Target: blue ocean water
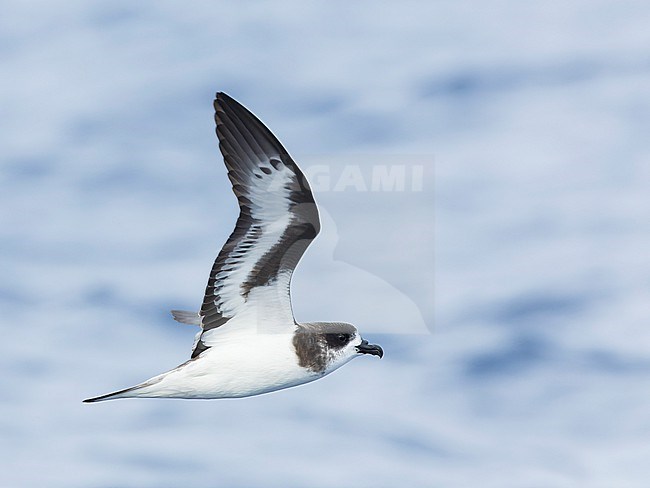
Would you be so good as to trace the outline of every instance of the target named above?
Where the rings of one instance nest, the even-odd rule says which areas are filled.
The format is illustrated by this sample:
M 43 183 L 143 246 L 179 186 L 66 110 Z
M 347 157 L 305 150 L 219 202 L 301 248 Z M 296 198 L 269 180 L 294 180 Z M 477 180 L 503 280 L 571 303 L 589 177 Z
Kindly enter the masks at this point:
M 647 486 L 649 380 L 650 202 L 650 109 L 649 6 L 634 2 L 572 2 L 560 6 L 507 1 L 494 3 L 282 2 L 253 4 L 201 2 L 190 5 L 154 2 L 5 2 L 0 23 L 0 125 L 0 303 L 2 314 L 0 417 L 0 487 L 307 486 L 500 486 Z M 387 351 L 382 361 L 362 357 L 321 382 L 246 400 L 202 401 L 134 400 L 84 406 L 81 399 L 133 384 L 187 360 L 195 330 L 173 323 L 167 310 L 199 307 L 211 262 L 233 227 L 237 212 L 214 135 L 211 102 L 215 91 L 226 91 L 265 120 L 301 165 L 328 175 L 316 197 L 323 210 L 323 230 L 294 277 L 294 307 L 298 320 L 350 320 Z M 419 184 L 373 190 L 373 169 L 399 167 L 422 175 Z

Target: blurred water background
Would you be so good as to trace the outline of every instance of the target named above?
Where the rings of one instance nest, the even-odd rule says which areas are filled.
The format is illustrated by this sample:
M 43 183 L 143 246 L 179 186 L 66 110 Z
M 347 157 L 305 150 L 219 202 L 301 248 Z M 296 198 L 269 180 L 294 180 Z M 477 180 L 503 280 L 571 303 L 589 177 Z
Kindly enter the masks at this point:
M 19 1 L 3 1 L 0 19 L 0 304 L 1 310 L 0 487 L 332 487 L 646 487 L 650 478 L 650 259 L 650 3 L 629 1 L 497 2 L 317 2 Z M 83 398 L 127 386 L 181 363 L 188 357 L 194 330 L 172 322 L 168 309 L 199 307 L 211 262 L 233 227 L 237 212 L 214 136 L 211 103 L 216 90 L 230 93 L 263 119 L 305 169 L 319 175 L 324 228 L 294 277 L 294 304 L 297 320 L 340 319 L 351 321 L 387 351 L 383 361 L 363 357 L 320 382 L 247 400 L 202 401 L 138 400 L 84 405 Z M 371 191 L 372 169 L 401 167 L 418 181 L 390 191 Z

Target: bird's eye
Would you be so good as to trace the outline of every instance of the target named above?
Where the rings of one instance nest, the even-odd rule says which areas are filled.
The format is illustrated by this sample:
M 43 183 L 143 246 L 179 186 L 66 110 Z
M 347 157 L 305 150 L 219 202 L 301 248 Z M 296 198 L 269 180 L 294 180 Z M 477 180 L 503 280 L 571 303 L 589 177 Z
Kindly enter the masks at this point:
M 353 335 L 346 333 L 329 333 L 324 335 L 324 338 L 329 346 L 335 349 L 341 349 L 348 345 Z

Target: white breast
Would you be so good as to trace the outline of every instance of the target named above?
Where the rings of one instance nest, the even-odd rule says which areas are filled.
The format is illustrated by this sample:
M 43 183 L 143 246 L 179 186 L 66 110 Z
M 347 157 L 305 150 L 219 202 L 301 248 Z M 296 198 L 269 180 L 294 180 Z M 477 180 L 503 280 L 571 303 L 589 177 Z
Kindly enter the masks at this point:
M 310 382 L 322 376 L 299 366 L 298 361 L 292 342 L 293 334 L 239 334 L 229 331 L 214 340 L 218 344 L 206 351 L 202 355 L 159 377 L 160 380 L 137 392 L 137 396 L 156 397 L 195 398 L 235 398 L 255 395 Z

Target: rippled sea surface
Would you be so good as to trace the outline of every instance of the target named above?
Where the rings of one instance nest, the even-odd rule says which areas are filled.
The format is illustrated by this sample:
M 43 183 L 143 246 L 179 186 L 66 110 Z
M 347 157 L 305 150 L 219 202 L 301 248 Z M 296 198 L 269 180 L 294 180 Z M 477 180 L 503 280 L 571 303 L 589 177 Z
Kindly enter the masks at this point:
M 650 476 L 650 137 L 650 6 L 642 2 L 569 1 L 561 5 L 526 2 L 268 2 L 7 2 L 0 20 L 0 320 L 3 338 L 0 342 L 0 487 L 53 487 L 395 487 L 645 487 Z M 212 103 L 215 91 L 229 92 L 264 120 L 313 179 L 324 228 L 294 276 L 294 311 L 298 320 L 347 320 L 385 348 L 385 358 L 363 357 L 317 383 L 250 399 L 213 401 L 127 400 L 88 405 L 80 400 L 136 383 L 187 360 L 195 330 L 172 322 L 168 309 L 198 309 L 212 260 L 234 226 L 237 211 L 214 135 Z

